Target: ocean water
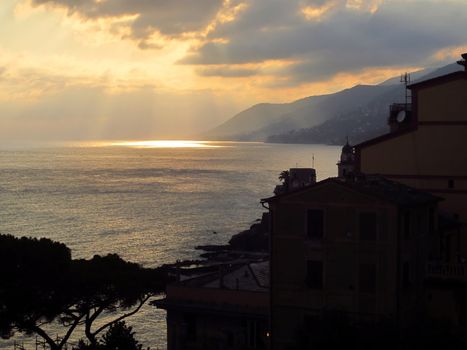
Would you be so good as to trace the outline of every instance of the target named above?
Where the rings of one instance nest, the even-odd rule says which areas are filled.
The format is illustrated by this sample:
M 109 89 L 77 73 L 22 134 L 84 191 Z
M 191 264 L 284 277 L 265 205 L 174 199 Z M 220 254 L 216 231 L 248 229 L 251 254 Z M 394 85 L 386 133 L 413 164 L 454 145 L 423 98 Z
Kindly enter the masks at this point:
M 117 253 L 128 260 L 152 267 L 182 259 L 198 258 L 199 253 L 193 247 L 203 244 L 225 244 L 231 235 L 249 227 L 265 211 L 260 204 L 260 198 L 271 196 L 280 172 L 291 167 L 311 167 L 313 155 L 318 180 L 337 175 L 336 165 L 341 147 L 318 145 L 290 145 L 222 142 L 194 143 L 185 144 L 157 143 L 109 143 L 81 144 L 28 148 L 0 148 L 0 233 L 18 236 L 47 237 L 67 244 L 72 250 L 73 258 L 89 258 L 96 254 Z M 165 312 L 146 305 L 139 313 L 126 321 L 135 328 L 137 340 L 154 349 L 165 349 Z M 12 348 L 12 341 L 0 340 L 0 348 Z M 32 350 L 31 338 L 17 337 L 17 341 L 23 341 Z M 52 332 L 60 334 L 61 328 L 53 328 Z

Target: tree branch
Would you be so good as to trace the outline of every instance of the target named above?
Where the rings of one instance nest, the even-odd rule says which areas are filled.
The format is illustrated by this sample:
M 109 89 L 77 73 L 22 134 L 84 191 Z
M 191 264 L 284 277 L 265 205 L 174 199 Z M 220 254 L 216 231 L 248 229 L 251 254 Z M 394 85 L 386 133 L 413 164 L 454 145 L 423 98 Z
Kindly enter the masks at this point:
M 88 339 L 90 343 L 94 345 L 97 343 L 96 338 L 96 334 L 91 331 L 92 324 L 99 315 L 105 310 L 105 306 L 101 305 L 100 307 L 93 308 L 93 312 L 91 316 L 90 314 L 91 310 L 86 311 L 86 317 L 84 322 L 85 326 L 85 335 Z
M 92 324 L 99 315 L 105 310 L 105 306 L 102 305 L 98 308 L 97 308 L 95 312 L 94 312 L 90 317 L 88 313 L 87 321 L 88 321 Z
M 137 313 L 146 302 L 152 295 L 153 294 L 150 294 L 145 297 L 141 299 L 140 304 L 132 311 L 123 315 L 112 321 L 104 325 L 99 328 L 93 333 L 94 337 L 98 334 L 105 329 L 118 322 L 124 319 Z
M 77 327 L 80 322 L 80 321 L 84 316 L 86 314 L 83 314 L 78 317 L 77 317 L 73 323 L 69 328 L 67 332 L 61 341 L 59 345 L 60 350 L 65 344 L 66 343 L 76 327 Z
M 32 330 L 37 334 L 40 336 L 48 343 L 52 350 L 57 349 L 59 348 L 57 344 L 55 342 L 43 329 L 36 325 L 37 326 L 32 327 Z

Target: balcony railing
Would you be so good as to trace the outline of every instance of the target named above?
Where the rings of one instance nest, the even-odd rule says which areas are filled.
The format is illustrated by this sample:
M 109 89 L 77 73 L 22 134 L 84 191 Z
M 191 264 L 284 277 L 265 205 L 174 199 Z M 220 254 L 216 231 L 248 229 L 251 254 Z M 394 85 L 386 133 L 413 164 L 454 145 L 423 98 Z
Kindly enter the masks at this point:
M 412 109 L 412 104 L 410 103 L 404 104 L 406 103 L 394 103 L 390 105 L 390 112 L 398 112 L 403 110 L 407 111 L 411 111 Z
M 467 280 L 467 265 L 465 264 L 438 263 L 427 263 L 427 277 L 430 278 L 450 279 L 463 280 Z

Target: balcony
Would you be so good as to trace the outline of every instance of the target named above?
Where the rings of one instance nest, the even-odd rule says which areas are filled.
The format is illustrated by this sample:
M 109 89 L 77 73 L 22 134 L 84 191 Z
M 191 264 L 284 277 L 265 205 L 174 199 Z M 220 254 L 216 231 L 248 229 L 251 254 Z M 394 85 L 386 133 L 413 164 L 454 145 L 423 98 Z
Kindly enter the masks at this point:
M 394 103 L 390 105 L 390 112 L 393 113 L 397 113 L 401 111 L 411 111 L 412 109 L 412 105 L 410 102 L 406 104 L 404 103 Z
M 427 263 L 426 277 L 429 278 L 434 279 L 462 281 L 467 282 L 467 264 L 438 263 Z

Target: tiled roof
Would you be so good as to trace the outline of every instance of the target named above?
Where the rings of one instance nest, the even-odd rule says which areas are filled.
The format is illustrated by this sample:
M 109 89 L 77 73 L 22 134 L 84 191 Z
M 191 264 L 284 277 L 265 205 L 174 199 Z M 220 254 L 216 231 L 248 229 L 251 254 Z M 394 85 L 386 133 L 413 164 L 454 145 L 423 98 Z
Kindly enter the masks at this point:
M 443 198 L 435 196 L 430 193 L 407 186 L 397 182 L 392 181 L 378 175 L 362 175 L 351 179 L 330 178 L 302 188 L 298 190 L 263 199 L 262 202 L 272 202 L 288 196 L 304 192 L 313 188 L 325 185 L 330 183 L 352 189 L 358 192 L 362 193 L 403 206 L 410 206 L 440 201 Z
M 232 267 L 220 266 L 218 272 L 190 279 L 180 282 L 183 285 L 194 287 L 209 288 L 218 288 L 236 290 L 266 292 L 269 288 L 269 261 L 264 261 L 262 262 L 253 263 L 231 266 Z
M 353 181 L 346 181 L 345 185 L 358 191 L 371 195 L 373 195 L 385 200 L 391 201 L 403 206 L 408 206 L 439 201 L 442 198 L 432 195 L 431 193 L 414 188 L 395 181 L 388 180 L 388 179 L 378 175 L 363 175 L 365 176 L 358 177 Z
M 431 86 L 459 79 L 467 79 L 467 72 L 465 71 L 457 71 L 452 73 L 417 82 L 414 83 L 409 85 L 408 86 L 409 89 L 414 89 L 421 88 L 427 86 Z

